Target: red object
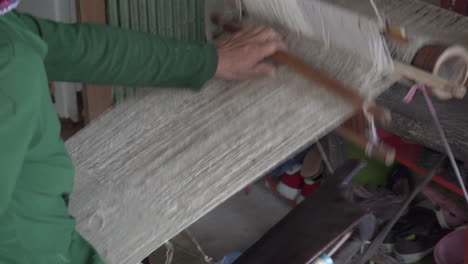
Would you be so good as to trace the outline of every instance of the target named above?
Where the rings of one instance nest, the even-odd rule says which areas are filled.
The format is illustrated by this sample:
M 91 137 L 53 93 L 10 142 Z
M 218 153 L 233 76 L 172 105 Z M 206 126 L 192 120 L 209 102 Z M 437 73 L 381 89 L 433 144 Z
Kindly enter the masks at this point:
M 277 186 L 277 191 L 284 197 L 290 200 L 295 200 L 298 195 L 299 195 L 304 182 L 303 183 L 303 178 L 300 173 L 300 170 L 299 170 L 295 172 L 290 172 L 283 175 L 278 185 Z
M 312 195 L 315 191 L 315 190 L 319 188 L 320 184 L 319 183 L 314 181 L 315 180 L 308 179 L 304 179 L 304 185 L 299 196 L 298 196 L 296 200 L 297 204 L 301 203 L 303 201 L 308 197 Z
M 467 228 L 454 231 L 442 238 L 437 244 L 434 249 L 434 259 L 437 264 L 460 264 L 464 263 L 464 249 L 466 240 L 466 236 Z
M 307 197 L 309 196 L 320 186 L 319 183 L 316 182 L 312 180 L 307 180 L 306 178 L 304 187 L 302 188 L 301 195 L 305 197 Z
M 436 175 L 433 179 L 433 181 L 453 192 L 459 195 L 464 196 L 463 192 L 460 187 L 454 184 L 447 181 L 442 177 L 438 175 Z M 397 155 L 395 159 L 397 162 L 420 174 L 425 174 L 428 173 L 424 170 L 416 166 L 413 162 L 406 159 Z
M 279 196 L 281 196 L 279 192 L 277 190 L 277 184 L 272 178 L 268 176 L 264 176 L 263 178 L 265 181 L 268 188 L 275 194 Z M 287 200 L 293 207 L 294 205 L 295 207 L 296 203 L 295 201 Z
M 377 129 L 377 132 L 380 139 L 386 144 L 395 148 L 396 154 L 396 156 L 409 159 L 413 159 L 416 157 L 418 157 L 423 148 L 420 145 L 407 142 L 400 138 L 400 137 L 388 132 L 381 129 Z
M 301 188 L 303 183 L 303 179 L 300 173 L 296 173 L 291 175 L 289 174 L 284 174 L 281 179 L 281 183 L 282 183 L 290 187 L 299 189 Z
M 451 11 L 456 12 L 462 15 L 468 15 L 468 0 L 441 0 L 440 2 L 440 6 Z
M 426 174 L 427 172 L 417 166 L 417 158 L 422 150 L 422 147 L 419 145 L 406 142 L 399 137 L 389 132 L 385 131 L 381 129 L 378 129 L 378 134 L 382 141 L 391 146 L 395 148 L 396 152 L 395 160 L 399 163 L 420 174 Z M 462 196 L 464 195 L 462 190 L 459 186 L 447 181 L 442 176 L 436 175 L 433 179 L 433 181 L 453 192 Z
M 244 188 L 244 191 L 245 195 L 250 195 L 251 191 L 251 190 L 250 186 L 248 186 Z

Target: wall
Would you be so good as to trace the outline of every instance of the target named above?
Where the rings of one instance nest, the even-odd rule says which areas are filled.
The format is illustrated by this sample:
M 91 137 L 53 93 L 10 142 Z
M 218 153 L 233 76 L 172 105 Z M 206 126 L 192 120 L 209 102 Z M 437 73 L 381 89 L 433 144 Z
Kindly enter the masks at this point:
M 39 17 L 51 19 L 63 22 L 76 22 L 76 16 L 75 1 L 73 0 L 22 0 L 19 9 L 20 11 L 32 14 Z
M 75 0 L 22 0 L 18 9 L 22 12 L 31 14 L 38 17 L 45 18 L 57 21 L 69 23 L 76 22 L 76 4 Z M 79 118 L 77 99 L 77 91 L 81 89 L 81 84 L 57 82 L 54 85 L 55 108 L 60 118 L 71 119 L 78 122 Z

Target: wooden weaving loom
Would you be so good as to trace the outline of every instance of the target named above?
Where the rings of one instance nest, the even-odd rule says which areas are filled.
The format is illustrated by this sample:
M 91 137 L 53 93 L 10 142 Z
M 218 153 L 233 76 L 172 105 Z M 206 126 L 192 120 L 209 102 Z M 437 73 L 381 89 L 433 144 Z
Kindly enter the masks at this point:
M 325 88 L 330 87 L 317 79 L 312 85 L 304 76 L 282 66 L 275 77 L 235 83 L 212 79 L 200 93 L 183 90 L 153 89 L 144 91 L 108 112 L 67 142 L 67 146 L 76 166 L 75 188 L 70 205 L 71 214 L 78 220 L 78 231 L 93 244 L 109 264 L 136 263 L 174 236 L 231 196 L 297 152 L 338 127 L 362 107 L 362 102 L 373 99 L 402 77 L 396 72 L 360 78 L 372 70 L 372 63 L 356 64 L 356 58 L 349 56 L 345 49 L 331 49 L 318 40 L 303 40 L 298 35 L 286 33 L 286 39 L 291 45 L 290 52 L 308 65 L 316 65 L 337 84 L 345 84 L 366 100 L 350 104 Z M 385 4 L 378 5 L 392 24 L 404 26 L 411 42 L 412 26 L 417 24 L 418 33 L 438 29 L 442 31 L 457 30 L 457 39 L 443 37 L 447 45 L 455 44 L 468 29 L 466 18 L 442 23 L 440 20 L 451 16 L 450 12 L 439 10 L 417 1 L 387 0 Z M 448 81 L 417 69 L 402 58 L 404 70 L 396 64 L 400 73 L 417 72 L 408 76 L 433 86 L 447 97 L 459 97 L 464 95 L 462 84 L 454 82 L 465 77 Z M 424 11 L 437 12 L 438 18 L 430 23 L 411 23 L 406 18 Z M 363 136 L 344 131 L 340 133 L 365 146 L 368 140 Z M 360 10 L 351 10 L 361 16 L 371 16 Z M 401 48 L 398 42 L 394 49 L 396 56 Z M 403 5 L 405 13 L 400 11 Z

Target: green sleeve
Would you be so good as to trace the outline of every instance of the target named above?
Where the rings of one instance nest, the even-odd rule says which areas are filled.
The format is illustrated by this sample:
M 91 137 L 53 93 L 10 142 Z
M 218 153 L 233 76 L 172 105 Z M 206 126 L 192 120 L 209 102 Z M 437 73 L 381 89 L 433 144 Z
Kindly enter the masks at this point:
M 0 220 L 10 205 L 13 193 L 27 153 L 29 143 L 32 137 L 31 129 L 25 126 L 24 121 L 29 119 L 31 113 L 27 109 L 24 104 L 19 104 L 12 95 L 12 89 L 16 89 L 20 86 L 24 87 L 29 84 L 29 80 L 20 74 L 17 74 L 20 70 L 13 56 L 13 51 L 12 44 L 8 42 L 8 38 L 3 38 L 0 42 L 0 79 L 2 86 L 0 86 L 0 166 L 1 170 L 0 177 Z M 3 31 L 0 32 L 5 36 Z
M 104 25 L 86 24 L 65 24 L 34 18 L 28 15 L 18 14 L 27 26 L 38 34 L 48 44 L 48 54 L 45 60 L 46 67 L 49 79 L 55 81 L 71 81 L 101 84 L 112 84 L 138 86 L 155 86 L 200 88 L 205 82 L 213 77 L 216 71 L 218 60 L 216 48 L 212 45 L 198 42 L 186 42 L 166 39 L 158 36 L 118 28 Z
M 2 171 L 0 189 L 0 217 L 4 214 L 10 204 L 14 188 L 23 164 L 27 149 L 26 143 L 27 131 L 20 131 L 21 125 L 19 122 L 20 119 L 15 118 L 13 114 L 14 103 L 5 95 L 4 91 L 0 90 L 0 143 L 1 147 L 0 160 L 0 166 Z

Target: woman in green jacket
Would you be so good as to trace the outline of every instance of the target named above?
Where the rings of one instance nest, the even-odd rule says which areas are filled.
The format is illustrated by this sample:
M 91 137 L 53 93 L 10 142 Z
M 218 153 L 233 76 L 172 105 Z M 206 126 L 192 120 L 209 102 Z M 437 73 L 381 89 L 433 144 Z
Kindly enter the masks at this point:
M 198 89 L 209 79 L 216 77 L 232 80 L 240 80 L 273 73 L 273 66 L 262 62 L 264 58 L 285 47 L 281 37 L 269 27 L 249 27 L 236 34 L 228 36 L 216 45 L 194 42 L 182 42 L 136 32 L 101 25 L 81 24 L 63 24 L 36 18 L 11 11 L 20 0 L 0 0 L 0 264 L 47 264 L 72 263 L 76 264 L 103 263 L 92 247 L 75 231 L 75 221 L 68 213 L 67 206 L 72 187 L 74 173 L 71 161 L 60 138 L 60 126 L 49 95 L 48 81 L 63 81 L 140 86 L 186 87 Z

